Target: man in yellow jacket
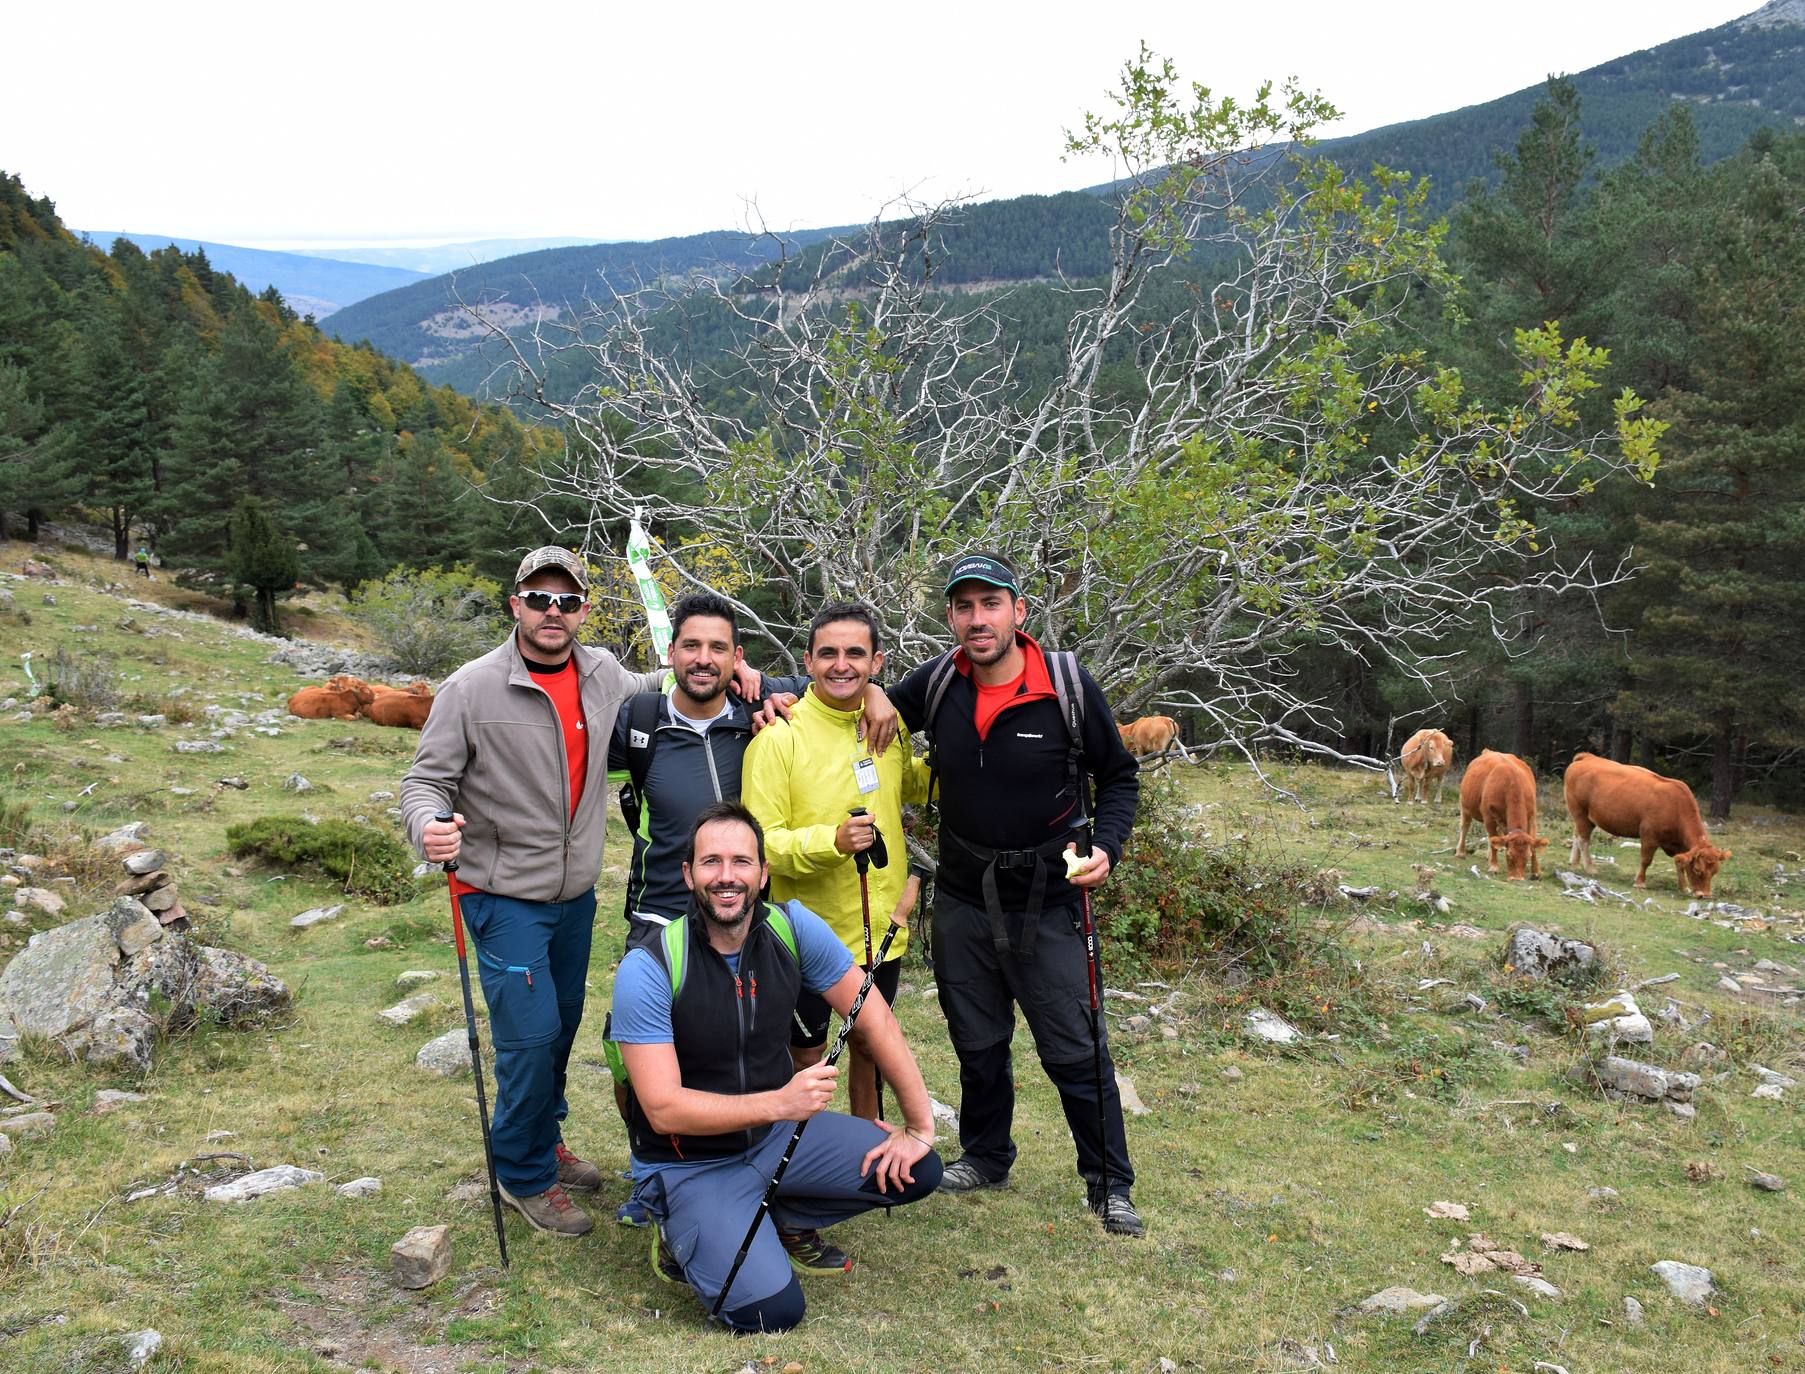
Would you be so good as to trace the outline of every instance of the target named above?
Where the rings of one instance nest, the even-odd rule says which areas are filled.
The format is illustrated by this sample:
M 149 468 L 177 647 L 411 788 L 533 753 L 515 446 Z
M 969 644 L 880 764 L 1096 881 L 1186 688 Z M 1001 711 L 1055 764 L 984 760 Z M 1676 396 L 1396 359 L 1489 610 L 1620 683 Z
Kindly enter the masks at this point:
M 861 967 L 885 930 L 906 886 L 909 860 L 903 840 L 901 805 L 927 799 L 929 777 L 925 758 L 915 756 L 906 739 L 875 757 L 858 736 L 865 686 L 883 664 L 879 629 L 873 611 L 859 602 L 836 602 L 813 617 L 805 666 L 812 683 L 785 722 L 764 728 L 746 749 L 741 782 L 741 801 L 763 825 L 774 901 L 798 900 L 828 923 Z M 825 1045 L 831 1012 L 825 1002 L 805 992 L 792 1027 L 792 1054 L 799 1068 L 818 1061 Z M 854 1041 L 848 1078 L 852 1115 L 874 1120 L 881 1107 L 874 1066 Z M 869 909 L 875 927 L 868 940 L 855 855 L 874 846 L 874 826 L 883 838 L 889 862 L 868 869 Z M 893 1006 L 907 933 L 900 931 L 873 987 Z

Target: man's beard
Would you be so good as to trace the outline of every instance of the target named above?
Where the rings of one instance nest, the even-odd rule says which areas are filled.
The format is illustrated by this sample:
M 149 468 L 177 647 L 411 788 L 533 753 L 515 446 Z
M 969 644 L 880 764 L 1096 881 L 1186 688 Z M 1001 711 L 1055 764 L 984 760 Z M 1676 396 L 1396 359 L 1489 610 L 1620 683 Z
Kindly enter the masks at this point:
M 970 661 L 981 666 L 988 666 L 999 661 L 1006 656 L 1016 642 L 1016 632 L 1013 626 L 1006 630 L 992 634 L 992 651 L 980 659 L 967 644 L 963 646 Z
M 686 696 L 697 703 L 706 704 L 718 699 L 726 690 L 728 683 L 727 675 L 717 673 L 710 679 L 704 679 L 700 684 L 688 671 L 678 680 Z
M 696 890 L 694 894 L 697 905 L 708 920 L 718 926 L 731 929 L 745 922 L 751 913 L 754 895 L 746 884 L 717 884 L 710 888 Z M 727 892 L 738 892 L 744 896 L 736 914 L 730 918 L 721 916 L 715 909 L 713 895 L 716 890 Z

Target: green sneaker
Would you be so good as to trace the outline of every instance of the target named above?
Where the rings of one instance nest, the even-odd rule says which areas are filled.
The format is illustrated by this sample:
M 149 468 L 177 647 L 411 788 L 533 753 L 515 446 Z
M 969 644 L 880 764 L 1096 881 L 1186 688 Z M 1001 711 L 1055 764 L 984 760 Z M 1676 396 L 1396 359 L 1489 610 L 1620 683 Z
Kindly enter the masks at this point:
M 655 1276 L 667 1283 L 684 1287 L 687 1282 L 684 1269 L 664 1239 L 660 1229 L 654 1221 L 652 1225 L 651 1264 Z
M 824 1239 L 818 1230 L 786 1230 L 779 1228 L 778 1235 L 794 1269 L 801 1274 L 848 1273 L 852 1266 L 851 1258 L 842 1250 Z

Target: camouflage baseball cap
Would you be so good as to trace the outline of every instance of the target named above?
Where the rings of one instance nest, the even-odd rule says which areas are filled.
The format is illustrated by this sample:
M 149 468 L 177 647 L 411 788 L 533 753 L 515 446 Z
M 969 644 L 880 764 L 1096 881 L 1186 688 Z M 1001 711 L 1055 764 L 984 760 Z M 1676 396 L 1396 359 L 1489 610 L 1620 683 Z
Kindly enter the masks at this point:
M 523 558 L 516 571 L 513 585 L 518 586 L 536 573 L 549 569 L 561 570 L 571 576 L 579 588 L 587 589 L 588 583 L 587 573 L 583 562 L 576 554 L 557 546 L 544 546 L 530 552 Z

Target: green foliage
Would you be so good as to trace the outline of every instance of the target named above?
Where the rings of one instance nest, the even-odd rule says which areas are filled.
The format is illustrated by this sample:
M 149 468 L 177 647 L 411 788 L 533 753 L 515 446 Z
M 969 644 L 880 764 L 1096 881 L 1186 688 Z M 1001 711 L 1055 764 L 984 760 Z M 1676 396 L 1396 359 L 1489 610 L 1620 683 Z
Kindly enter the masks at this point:
M 228 572 L 233 581 L 255 592 L 257 612 L 254 619 L 258 628 L 268 633 L 280 633 L 276 610 L 276 596 L 294 588 L 299 571 L 299 557 L 292 538 L 278 530 L 266 513 L 261 502 L 246 496 L 233 514 Z
M 381 653 L 406 673 L 437 681 L 463 663 L 494 647 L 503 637 L 508 621 L 501 611 L 503 592 L 499 583 L 476 574 L 465 564 L 446 571 L 434 568 L 392 572 L 384 579 L 362 583 L 351 596 L 350 615 L 372 633 Z
M 227 846 L 234 856 L 252 857 L 287 868 L 304 865 L 318 870 L 342 884 L 343 890 L 383 905 L 409 901 L 416 895 L 412 854 L 394 835 L 370 826 L 338 820 L 324 820 L 314 825 L 296 815 L 277 815 L 227 827 Z
M 1303 868 L 1256 855 L 1248 845 L 1216 846 L 1198 839 L 1198 819 L 1184 802 L 1180 786 L 1170 777 L 1145 777 L 1134 829 L 1122 862 L 1093 900 L 1105 952 L 1114 962 L 1176 966 L 1207 954 L 1230 955 L 1241 968 L 1263 975 L 1291 968 L 1315 943 L 1298 914 L 1307 901 L 1311 875 Z

